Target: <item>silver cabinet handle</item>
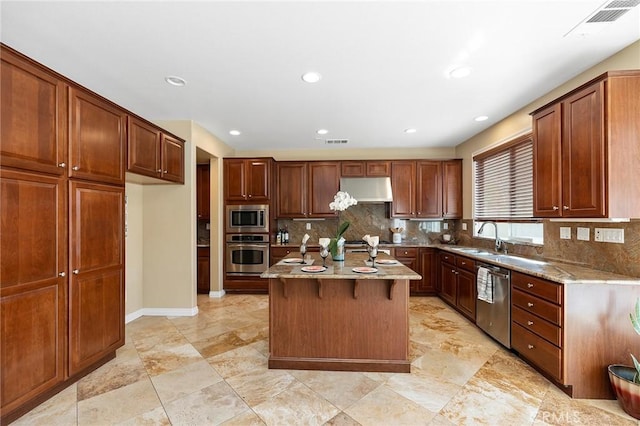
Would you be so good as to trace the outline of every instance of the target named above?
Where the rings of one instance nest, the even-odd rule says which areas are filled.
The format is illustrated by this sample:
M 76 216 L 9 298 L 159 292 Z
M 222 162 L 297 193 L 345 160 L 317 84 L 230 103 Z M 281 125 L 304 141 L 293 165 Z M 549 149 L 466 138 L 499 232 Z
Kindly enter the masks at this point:
M 65 277 L 66 275 L 67 274 L 63 271 L 59 273 L 58 276 L 61 277 Z
M 74 275 L 78 275 L 79 274 L 79 270 L 77 269 L 75 269 L 72 271 Z
M 462 265 L 466 265 L 466 262 L 462 261 L 461 263 Z
M 529 302 L 527 304 L 528 307 L 532 307 L 535 305 L 533 303 Z
M 72 170 L 77 171 L 81 168 L 78 166 L 74 166 L 73 165 Z
M 64 162 L 62 162 L 58 164 L 58 167 L 63 168 L 67 167 L 66 166 L 66 163 Z
M 531 283 L 527 283 L 527 287 L 529 288 L 533 288 L 535 286 Z
M 165 175 L 167 172 L 168 174 L 168 170 L 164 170 Z
M 250 194 L 249 193 L 248 198 L 252 198 L 252 195 Z
M 557 206 L 553 206 L 552 210 L 553 209 L 555 211 L 559 210 L 559 207 Z
M 157 169 L 157 172 L 160 173 L 162 172 L 162 169 Z
M 527 324 L 530 326 L 534 324 L 534 322 L 532 321 L 527 321 Z
M 569 210 L 569 207 L 565 205 L 564 207 L 563 205 L 563 210 Z
M 536 347 L 534 345 L 528 344 L 528 349 L 533 349 Z

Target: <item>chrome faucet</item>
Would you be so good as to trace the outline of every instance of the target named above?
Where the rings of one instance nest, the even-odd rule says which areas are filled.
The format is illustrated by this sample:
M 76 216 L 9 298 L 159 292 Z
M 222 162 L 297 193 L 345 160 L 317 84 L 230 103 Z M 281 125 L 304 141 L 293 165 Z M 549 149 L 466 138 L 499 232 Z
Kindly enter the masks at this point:
M 478 234 L 482 234 L 483 228 L 484 230 L 485 225 L 490 224 L 492 224 L 495 228 L 495 250 L 499 252 L 501 248 L 503 245 L 503 241 L 499 239 L 498 234 L 498 229 L 497 224 L 493 221 L 485 221 L 478 230 Z M 507 250 L 505 245 L 505 247 L 505 254 Z

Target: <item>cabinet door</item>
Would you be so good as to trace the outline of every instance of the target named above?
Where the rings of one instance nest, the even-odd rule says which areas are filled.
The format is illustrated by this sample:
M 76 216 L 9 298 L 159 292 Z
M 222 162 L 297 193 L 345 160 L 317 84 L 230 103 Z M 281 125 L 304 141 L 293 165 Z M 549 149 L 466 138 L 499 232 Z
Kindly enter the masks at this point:
M 442 217 L 442 163 L 439 161 L 418 161 L 416 171 L 416 183 L 417 187 L 416 196 L 416 216 L 423 218 L 438 218 Z
M 462 194 L 462 160 L 442 161 L 442 217 L 446 219 L 461 219 L 463 215 Z
M 393 197 L 391 217 L 415 217 L 415 196 L 416 190 L 415 186 L 416 172 L 416 163 L 412 161 L 399 161 L 391 163 L 391 177 Z
M 0 369 L 2 376 L 0 391 L 1 411 L 7 413 L 66 379 L 65 366 L 66 354 L 65 345 L 67 332 L 66 223 L 66 206 L 64 180 L 56 177 L 0 169 L 0 245 L 1 261 L 0 266 Z
M 279 162 L 277 165 L 277 179 L 276 184 L 278 189 L 277 204 L 277 217 L 281 218 L 292 217 L 306 217 L 307 174 L 307 165 L 303 162 Z
M 131 172 L 153 177 L 160 177 L 162 171 L 160 161 L 160 146 L 161 134 L 160 130 L 153 126 L 135 118 L 136 117 L 128 116 L 128 155 L 127 170 Z
M 563 217 L 606 217 L 606 203 L 604 197 L 604 190 L 606 186 L 604 121 L 603 106 L 603 82 L 599 82 L 571 96 L 563 102 L 563 131 L 562 138 L 563 213 Z
M 271 160 L 255 159 L 257 160 L 246 160 L 245 164 L 246 172 L 246 177 L 245 181 L 247 198 L 252 201 L 260 202 L 268 201 L 270 198 L 270 193 L 271 171 L 272 164 Z
M 124 189 L 119 187 L 71 181 L 69 185 L 70 202 L 69 237 L 70 268 L 69 321 L 69 373 L 73 375 L 109 354 L 124 343 L 124 283 L 123 276 L 124 250 L 123 241 Z
M 456 306 L 457 292 L 457 277 L 456 270 L 454 266 L 447 263 L 441 262 L 440 264 L 441 274 L 440 272 L 441 285 L 441 289 L 440 297 L 447 302 L 452 306 Z
M 210 248 L 197 248 L 197 293 L 202 294 L 209 294 L 210 290 Z
M 340 162 L 308 162 L 308 169 L 309 183 L 308 187 L 307 200 L 308 205 L 307 214 L 308 217 L 336 217 L 335 211 L 329 209 L 329 205 L 334 199 L 335 194 L 339 191 Z
M 246 199 L 245 186 L 246 188 L 245 179 L 245 171 L 244 160 L 240 159 L 224 159 L 224 187 L 225 199 L 228 201 L 243 201 Z
M 197 189 L 197 215 L 198 219 L 210 219 L 210 165 L 197 165 L 197 177 L 196 181 Z
M 366 173 L 365 161 L 341 161 L 341 177 L 364 177 Z
M 461 313 L 471 320 L 475 322 L 476 312 L 476 275 L 468 271 L 462 269 L 458 269 L 457 274 L 458 285 L 457 290 L 457 306 Z
M 391 161 L 367 161 L 365 165 L 366 167 L 366 176 L 371 177 L 391 177 Z
M 421 248 L 419 251 L 419 262 L 420 270 L 419 272 L 422 276 L 422 280 L 416 281 L 417 285 L 417 292 L 420 294 L 436 294 L 437 256 L 436 250 L 428 248 Z
M 555 104 L 533 115 L 533 136 L 534 142 L 533 177 L 534 217 L 562 217 L 562 163 L 561 126 L 562 121 L 561 104 Z
M 65 173 L 66 161 L 66 127 L 67 114 L 66 105 L 66 85 L 55 77 L 39 67 L 11 52 L 4 47 L 0 47 L 1 68 L 0 117 L 0 165 L 61 175 Z
M 69 140 L 69 161 L 70 165 L 69 176 L 95 181 L 117 184 L 124 184 L 125 133 L 126 115 L 123 110 L 87 92 L 74 88 L 69 88 L 70 127 Z
M 162 179 L 184 184 L 184 147 L 181 141 L 166 134 L 162 134 L 161 147 Z

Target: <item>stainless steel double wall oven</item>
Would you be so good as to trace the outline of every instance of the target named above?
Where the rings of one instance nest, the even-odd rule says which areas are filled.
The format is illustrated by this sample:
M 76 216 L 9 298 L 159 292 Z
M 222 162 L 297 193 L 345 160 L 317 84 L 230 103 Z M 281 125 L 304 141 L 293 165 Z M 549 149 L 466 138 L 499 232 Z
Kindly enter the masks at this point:
M 269 205 L 227 205 L 225 219 L 226 241 L 226 273 L 235 276 L 251 276 L 259 275 L 268 269 L 269 265 Z

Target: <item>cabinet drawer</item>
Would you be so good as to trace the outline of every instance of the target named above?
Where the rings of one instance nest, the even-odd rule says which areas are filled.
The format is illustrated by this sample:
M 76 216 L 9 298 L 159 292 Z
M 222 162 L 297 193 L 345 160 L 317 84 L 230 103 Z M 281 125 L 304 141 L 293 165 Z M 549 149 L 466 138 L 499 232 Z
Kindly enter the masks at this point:
M 520 325 L 524 328 L 535 333 L 550 342 L 559 347 L 562 347 L 561 340 L 561 328 L 516 306 L 514 306 L 512 310 L 512 320 Z
M 441 255 L 441 260 L 442 262 L 446 262 L 450 264 L 455 265 L 455 256 L 452 254 L 441 252 L 440 257 Z
M 562 304 L 562 288 L 560 284 L 555 283 L 539 278 L 519 273 L 514 271 L 512 274 L 512 282 L 514 287 L 535 295 L 557 304 Z
M 535 334 L 527 330 L 516 323 L 512 321 L 512 346 L 520 355 L 551 375 L 559 381 L 562 381 L 562 350 Z
M 560 307 L 527 293 L 514 288 L 512 291 L 512 301 L 513 305 L 517 306 L 528 312 L 536 315 L 557 325 L 562 326 L 561 316 L 562 316 Z
M 395 256 L 396 258 L 401 257 L 409 257 L 413 258 L 417 256 L 417 248 L 413 247 L 409 247 L 411 248 L 395 248 Z
M 456 266 L 458 267 L 475 273 L 475 261 L 469 258 L 458 256 L 456 256 Z

